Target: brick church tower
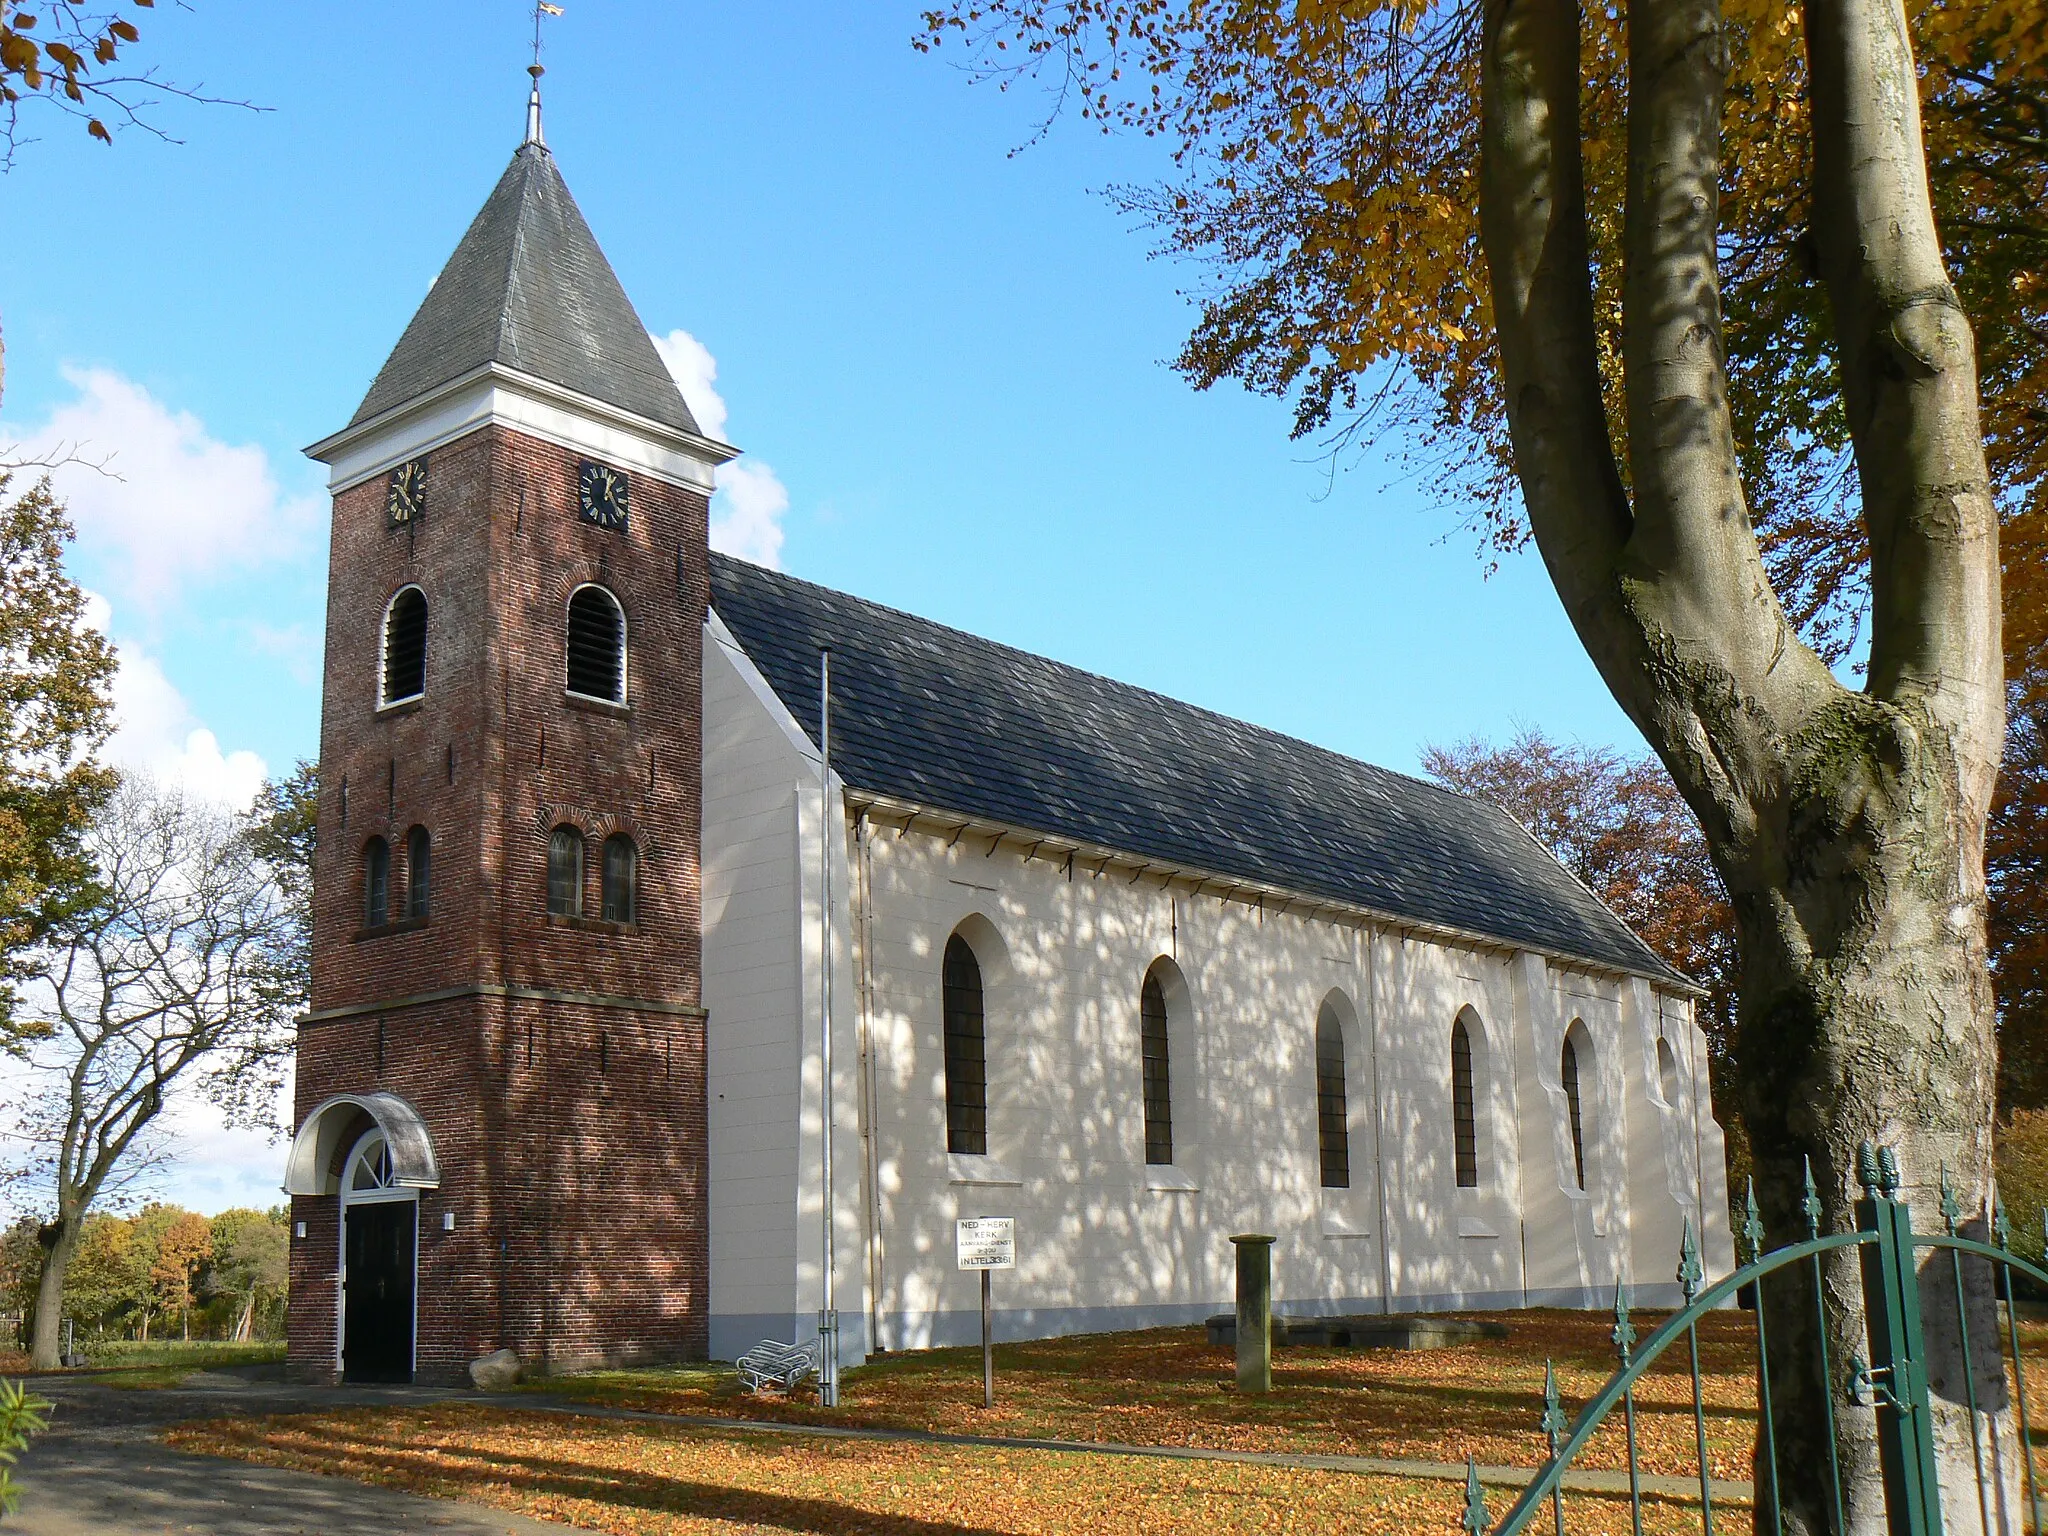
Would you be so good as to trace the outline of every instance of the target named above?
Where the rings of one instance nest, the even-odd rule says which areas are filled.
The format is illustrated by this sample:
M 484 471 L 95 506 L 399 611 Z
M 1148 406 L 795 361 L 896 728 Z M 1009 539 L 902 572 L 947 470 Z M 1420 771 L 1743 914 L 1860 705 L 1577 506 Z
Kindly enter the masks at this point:
M 290 1364 L 307 1379 L 449 1380 L 477 1356 L 508 1345 L 538 1369 L 703 1356 L 707 1341 L 706 1101 L 699 923 L 701 645 L 707 598 L 707 513 L 714 469 L 735 451 L 701 434 L 542 142 L 536 99 L 526 138 L 345 428 L 308 450 L 330 467 L 333 508 L 321 745 L 311 1007 L 298 1032 L 296 1122 L 286 1186 L 292 1197 Z

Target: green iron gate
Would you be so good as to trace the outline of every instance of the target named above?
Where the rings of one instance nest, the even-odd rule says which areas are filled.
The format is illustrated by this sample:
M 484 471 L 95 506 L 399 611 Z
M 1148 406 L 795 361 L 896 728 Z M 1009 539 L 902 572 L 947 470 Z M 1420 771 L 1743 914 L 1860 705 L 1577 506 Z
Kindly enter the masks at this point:
M 1830 1532 L 1845 1532 L 1843 1472 L 1836 1448 L 1836 1399 L 1873 1407 L 1889 1536 L 1943 1536 L 1943 1516 L 1922 1324 L 1922 1286 L 1941 1284 L 1932 1266 L 1924 1283 L 1918 1259 L 1945 1250 L 1953 1298 L 1980 1508 L 1958 1535 L 2016 1536 L 2022 1528 L 2042 1529 L 2026 1403 L 2025 1373 L 2013 1296 L 2014 1270 L 2048 1287 L 2048 1271 L 2012 1254 L 2003 1204 L 1994 1209 L 1989 1244 L 1959 1234 L 1962 1210 L 1944 1169 L 1941 1179 L 1942 1235 L 1914 1233 L 1909 1206 L 1898 1198 L 1899 1170 L 1894 1152 L 1864 1144 L 1857 1162 L 1864 1197 L 1856 1203 L 1857 1230 L 1822 1236 L 1818 1228 L 1823 1210 L 1808 1166 L 1803 1204 L 1808 1238 L 1766 1253 L 1753 1187 L 1747 1192 L 1741 1235 L 1750 1262 L 1704 1290 L 1700 1248 L 1687 1221 L 1677 1276 L 1686 1304 L 1639 1343 L 1624 1287 L 1617 1281 L 1612 1337 L 1621 1367 L 1571 1422 L 1567 1422 L 1548 1363 L 1540 1428 L 1548 1439 L 1549 1457 L 1497 1524 L 1488 1515 L 1477 1466 L 1468 1456 L 1463 1527 L 1469 1536 L 1522 1536 L 1547 1508 L 1557 1536 L 1565 1536 L 1565 1476 L 1574 1459 L 1618 1407 L 1625 1423 L 1629 1507 L 1635 1536 L 1643 1536 L 1643 1489 L 1638 1457 L 1636 1384 L 1653 1363 L 1682 1342 L 1689 1352 L 1702 1536 L 1718 1536 L 1708 1448 L 1698 1329 L 1702 1317 L 1753 1285 L 1759 1388 L 1755 1497 L 1758 1529 L 1782 1528 L 1778 1431 L 1766 1362 L 1772 1358 L 1761 1288 L 1771 1278 L 1804 1267 L 1811 1273 L 1829 1462 L 1824 1480 Z M 1989 1414 L 1994 1446 L 1999 1441 L 1998 1407 L 1979 1405 L 1965 1298 L 1964 1257 L 1989 1263 L 2005 1306 L 2005 1327 L 1998 1343 L 2002 1365 L 2009 1358 L 2016 1388 L 2011 1407 L 2022 1464 L 2026 1517 L 2014 1528 L 2003 1516 L 2009 1505 L 1988 1481 L 1980 1423 Z M 1822 1255 L 1858 1249 L 1870 1356 L 1830 1360 L 1822 1304 Z

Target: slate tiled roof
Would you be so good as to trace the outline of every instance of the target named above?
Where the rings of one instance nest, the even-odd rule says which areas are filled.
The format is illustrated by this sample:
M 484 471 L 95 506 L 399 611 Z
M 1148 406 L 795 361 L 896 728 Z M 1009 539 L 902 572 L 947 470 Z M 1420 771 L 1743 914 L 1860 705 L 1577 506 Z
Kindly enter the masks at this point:
M 544 145 L 522 145 L 423 301 L 350 422 L 351 426 L 492 361 L 681 430 L 700 431 Z
M 814 744 L 818 726 L 818 650 L 833 652 L 834 766 L 849 787 L 1207 871 L 1668 981 L 1684 981 L 1511 819 L 1483 802 L 1236 720 L 715 553 L 711 564 L 713 608 Z

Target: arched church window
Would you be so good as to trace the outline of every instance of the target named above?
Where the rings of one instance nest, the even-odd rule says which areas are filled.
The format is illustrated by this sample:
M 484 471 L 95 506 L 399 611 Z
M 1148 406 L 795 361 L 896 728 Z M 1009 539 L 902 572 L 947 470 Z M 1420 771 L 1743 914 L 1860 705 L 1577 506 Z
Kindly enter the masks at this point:
M 637 850 L 631 838 L 623 834 L 614 834 L 605 840 L 602 854 L 601 915 L 605 921 L 630 924 L 636 920 L 637 886 Z
M 415 825 L 408 832 L 406 840 L 406 891 L 405 914 L 408 919 L 426 919 L 430 906 L 431 856 L 430 835 L 424 826 Z
M 1326 1002 L 1319 1013 L 1316 1029 L 1317 1124 L 1322 1188 L 1350 1188 L 1350 1159 L 1346 1059 L 1343 1026 L 1334 1008 Z
M 1457 1188 L 1477 1188 L 1478 1168 L 1473 1055 L 1470 1036 L 1464 1018 L 1454 1020 L 1450 1043 L 1453 1114 L 1455 1179 Z
M 1660 1036 L 1657 1041 L 1657 1054 L 1660 1088 L 1667 1105 L 1676 1109 L 1680 1101 L 1680 1083 L 1675 1054 L 1667 1038 Z
M 949 938 L 944 954 L 942 979 L 945 1083 L 948 1153 L 987 1156 L 987 1085 L 983 980 L 979 963 L 971 946 L 957 933 Z
M 1157 966 L 1145 976 L 1141 992 L 1141 1047 L 1145 1158 L 1147 1165 L 1170 1165 L 1174 1162 L 1168 1012 Z
M 1591 1055 L 1582 1049 L 1586 1044 L 1583 1023 L 1575 1020 L 1565 1037 L 1561 1055 L 1560 1071 L 1561 1085 L 1565 1094 L 1576 1187 L 1583 1191 L 1586 1187 L 1585 1143 L 1581 1093 L 1582 1054 Z
M 364 926 L 374 928 L 388 923 L 390 916 L 389 896 L 390 890 L 390 849 L 383 837 L 373 837 L 365 844 L 363 858 Z
M 626 625 L 623 611 L 614 595 L 600 586 L 584 585 L 573 592 L 568 606 L 566 687 L 569 693 L 615 703 L 624 702 Z
M 382 638 L 382 688 L 380 705 L 389 705 L 417 698 L 424 694 L 428 615 L 427 601 L 419 586 L 406 586 L 396 593 L 387 607 Z
M 584 838 L 576 827 L 564 824 L 554 828 L 549 841 L 547 868 L 547 907 L 550 915 L 561 917 L 581 917 L 583 910 L 584 859 Z

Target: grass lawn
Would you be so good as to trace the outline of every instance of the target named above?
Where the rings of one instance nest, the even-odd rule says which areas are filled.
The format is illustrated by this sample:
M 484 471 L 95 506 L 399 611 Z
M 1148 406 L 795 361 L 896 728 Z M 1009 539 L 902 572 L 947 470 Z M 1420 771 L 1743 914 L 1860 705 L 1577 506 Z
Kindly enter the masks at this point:
M 997 1346 L 997 1408 L 982 1409 L 979 1350 L 942 1350 L 887 1356 L 843 1377 L 841 1408 L 828 1412 L 811 1401 L 739 1395 L 728 1368 L 598 1372 L 538 1382 L 535 1391 L 668 1412 L 1040 1438 L 1462 1461 L 1468 1453 L 1485 1465 L 1536 1465 L 1545 1454 L 1539 1423 L 1545 1358 L 1554 1359 L 1567 1412 L 1575 1413 L 1615 1369 L 1607 1315 L 1549 1310 L 1488 1314 L 1508 1328 L 1509 1337 L 1423 1352 L 1289 1348 L 1275 1350 L 1274 1394 L 1261 1400 L 1236 1392 L 1232 1350 L 1208 1345 L 1198 1327 L 1081 1337 Z M 1753 1323 L 1747 1313 L 1710 1316 L 1700 1331 L 1710 1457 L 1716 1477 L 1747 1479 L 1756 1422 Z M 1683 1345 L 1663 1356 L 1637 1393 L 1639 1453 L 1644 1470 L 1690 1476 L 1696 1472 L 1690 1377 Z M 1594 1469 L 1626 1466 L 1619 1413 L 1576 1463 Z M 1638 1316 L 1642 1337 L 1662 1317 Z
M 194 1370 L 277 1362 L 285 1358 L 284 1342 L 242 1343 L 182 1340 L 150 1341 L 113 1340 L 81 1341 L 89 1369 L 133 1372 L 132 1379 L 125 1373 L 117 1385 L 173 1385 Z M 20 1350 L 0 1350 L 0 1376 L 10 1377 L 33 1374 L 28 1355 Z
M 100 1369 L 135 1367 L 179 1367 L 192 1370 L 283 1361 L 286 1347 L 284 1341 L 248 1343 L 209 1341 L 152 1340 L 144 1341 L 110 1340 L 87 1344 L 84 1351 L 91 1367 Z
M 460 1498 L 623 1536 L 737 1536 L 741 1533 L 845 1533 L 849 1536 L 987 1536 L 1273 1532 L 1457 1534 L 1463 1489 L 1449 1483 L 1118 1456 L 877 1443 L 816 1442 L 450 1405 L 423 1409 L 355 1410 L 263 1420 L 220 1421 L 174 1429 L 169 1442 L 187 1450 L 349 1477 L 438 1496 Z M 1625 1500 L 1575 1494 L 1566 1503 L 1574 1535 L 1625 1536 L 1631 1526 Z M 1696 1509 L 1647 1501 L 1644 1527 L 1655 1536 L 1699 1529 Z M 1496 1518 L 1508 1505 L 1504 1492 L 1493 1490 L 1488 1505 Z

